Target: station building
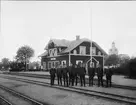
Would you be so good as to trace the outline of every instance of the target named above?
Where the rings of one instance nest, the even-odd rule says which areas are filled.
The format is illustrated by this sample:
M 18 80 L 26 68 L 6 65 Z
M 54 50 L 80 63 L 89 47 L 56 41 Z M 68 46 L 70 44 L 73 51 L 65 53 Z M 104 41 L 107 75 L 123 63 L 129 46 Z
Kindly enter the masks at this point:
M 91 58 L 92 56 L 92 62 L 95 67 L 97 62 L 103 67 L 104 61 L 104 57 L 108 55 L 107 54 L 97 43 L 86 38 L 84 38 L 80 39 L 80 36 L 76 36 L 76 39 L 72 41 L 70 41 L 63 39 L 50 39 L 48 43 L 45 48 L 45 52 L 38 57 L 41 57 L 41 64 L 44 70 L 47 70 L 54 66 L 55 64 L 56 68 L 59 64 L 63 64 L 63 61 L 68 67 L 71 63 L 74 64 L 74 65 L 79 63 L 80 62 L 86 64 L 86 67 L 90 66 Z

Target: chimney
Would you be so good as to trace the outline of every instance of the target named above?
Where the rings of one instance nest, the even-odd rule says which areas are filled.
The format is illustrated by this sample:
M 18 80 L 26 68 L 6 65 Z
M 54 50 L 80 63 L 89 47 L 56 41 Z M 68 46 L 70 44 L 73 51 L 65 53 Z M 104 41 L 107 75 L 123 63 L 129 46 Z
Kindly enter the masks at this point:
M 78 34 L 76 37 L 76 40 L 79 40 L 80 38 L 80 36 Z

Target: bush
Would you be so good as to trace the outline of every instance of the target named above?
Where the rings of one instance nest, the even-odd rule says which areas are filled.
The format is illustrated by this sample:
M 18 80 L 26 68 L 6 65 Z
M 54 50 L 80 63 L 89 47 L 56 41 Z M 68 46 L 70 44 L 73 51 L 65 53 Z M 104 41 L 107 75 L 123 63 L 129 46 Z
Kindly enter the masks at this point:
M 133 59 L 132 58 L 128 64 L 129 71 L 129 75 L 127 75 L 131 78 L 136 77 L 136 58 Z
M 121 67 L 115 68 L 113 70 L 114 74 L 120 74 L 118 75 L 122 74 L 120 75 L 125 75 L 129 77 L 130 78 L 136 78 L 136 58 L 134 59 L 132 59 L 125 63 L 120 66 Z
M 18 70 L 18 72 L 23 71 L 22 69 L 14 68 L 13 68 L 9 70 L 11 71 L 9 72 L 15 72 L 13 71 L 17 72 Z

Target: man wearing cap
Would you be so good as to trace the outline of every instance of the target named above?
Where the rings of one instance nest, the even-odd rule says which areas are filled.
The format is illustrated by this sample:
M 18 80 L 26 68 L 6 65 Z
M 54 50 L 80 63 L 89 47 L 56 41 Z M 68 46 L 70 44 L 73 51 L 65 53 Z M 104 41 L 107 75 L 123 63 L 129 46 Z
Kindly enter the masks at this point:
M 98 80 L 98 87 L 101 85 L 103 88 L 103 70 L 100 64 L 98 62 L 97 64 L 97 69 L 96 69 Z
M 52 67 L 50 70 L 50 84 L 53 85 L 54 85 L 54 83 L 56 71 L 55 67 Z
M 91 86 L 92 85 L 93 87 L 93 81 L 95 74 L 95 69 L 93 64 L 92 62 L 88 69 L 89 82 L 89 86 Z

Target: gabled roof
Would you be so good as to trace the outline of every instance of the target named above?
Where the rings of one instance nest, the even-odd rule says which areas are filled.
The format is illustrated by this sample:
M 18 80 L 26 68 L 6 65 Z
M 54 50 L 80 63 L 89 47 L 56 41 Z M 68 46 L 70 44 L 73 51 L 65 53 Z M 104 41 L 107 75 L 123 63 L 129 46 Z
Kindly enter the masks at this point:
M 48 48 L 48 44 L 52 42 L 58 47 L 60 46 L 61 47 L 66 47 L 66 49 L 62 50 L 62 52 L 60 54 L 68 53 L 69 52 L 75 48 L 83 42 L 90 42 L 91 44 L 91 40 L 90 40 L 86 38 L 82 38 L 82 39 L 70 41 L 63 39 L 51 39 L 46 46 L 45 49 L 46 51 Z M 108 55 L 97 43 L 93 41 L 93 44 L 97 47 L 106 55 Z M 44 53 L 40 55 L 40 57 L 45 56 L 47 55 L 47 51 L 45 52 Z
M 71 42 L 67 48 L 68 49 L 66 49 L 61 53 L 66 53 L 71 51 L 72 50 L 80 44 L 85 41 L 90 42 L 90 40 L 88 39 L 84 38 L 82 39 L 71 41 Z
M 83 42 L 90 42 L 91 44 L 91 40 L 90 40 L 86 38 L 82 38 L 82 39 L 72 41 L 68 47 L 68 48 L 63 51 L 62 53 L 66 53 L 69 52 L 75 48 Z M 106 55 L 108 54 L 97 44 L 97 43 L 93 41 L 93 44 L 97 47 Z

